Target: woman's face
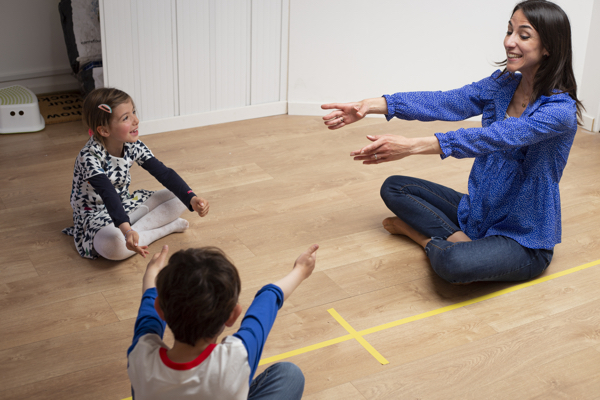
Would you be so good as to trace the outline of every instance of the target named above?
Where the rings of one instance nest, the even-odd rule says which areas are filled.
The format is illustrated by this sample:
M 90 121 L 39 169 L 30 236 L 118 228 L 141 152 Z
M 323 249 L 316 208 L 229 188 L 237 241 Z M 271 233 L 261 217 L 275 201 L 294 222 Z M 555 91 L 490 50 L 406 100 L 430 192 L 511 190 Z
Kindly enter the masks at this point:
M 507 70 L 510 72 L 520 71 L 524 76 L 528 75 L 533 77 L 540 65 L 544 55 L 548 54 L 542 45 L 539 35 L 526 18 L 522 10 L 517 10 L 512 16 L 508 24 L 508 28 L 504 42 L 507 58 Z

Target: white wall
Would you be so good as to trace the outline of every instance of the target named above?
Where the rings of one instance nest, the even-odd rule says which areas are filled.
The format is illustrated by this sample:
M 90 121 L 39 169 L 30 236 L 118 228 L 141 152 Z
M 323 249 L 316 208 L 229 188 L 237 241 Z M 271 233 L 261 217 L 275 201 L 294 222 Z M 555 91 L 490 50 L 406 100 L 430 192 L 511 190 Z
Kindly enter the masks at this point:
M 586 108 L 584 115 L 585 128 L 596 132 L 600 132 L 600 0 L 595 0 L 591 20 L 592 21 L 589 31 L 586 56 L 582 79 L 579 83 L 578 90 L 578 96 Z M 593 118 L 593 128 L 591 123 Z
M 497 69 L 492 62 L 505 60 L 503 41 L 512 10 L 517 1 L 513 0 L 484 1 L 480 0 L 379 0 L 366 3 L 360 0 L 290 0 L 290 28 L 288 110 L 290 114 L 322 115 L 319 105 L 326 102 L 340 102 L 353 101 L 399 91 L 428 90 L 445 90 L 459 87 L 487 76 Z M 581 83 L 586 53 L 593 5 L 600 0 L 555 0 L 569 16 L 572 27 L 572 39 L 574 50 L 574 71 L 577 81 Z
M 79 88 L 77 80 L 70 74 L 71 70 L 68 58 L 58 10 L 59 0 L 0 0 L 0 87 L 5 87 L 17 84 L 26 86 L 36 93 L 44 93 L 75 89 Z

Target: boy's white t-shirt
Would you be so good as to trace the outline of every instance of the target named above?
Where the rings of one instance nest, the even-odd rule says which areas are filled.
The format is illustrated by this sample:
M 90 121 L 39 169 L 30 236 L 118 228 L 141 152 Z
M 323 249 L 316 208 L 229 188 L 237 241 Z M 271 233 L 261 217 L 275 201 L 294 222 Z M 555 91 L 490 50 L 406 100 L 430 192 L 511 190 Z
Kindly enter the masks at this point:
M 148 334 L 141 338 L 129 356 L 129 364 L 128 371 L 136 399 L 173 399 L 193 397 L 199 399 L 246 400 L 248 396 L 250 370 L 247 351 L 241 340 L 233 336 L 228 336 L 224 338 L 221 344 L 210 346 L 195 360 L 191 362 L 178 364 L 171 362 L 166 356 L 167 347 L 157 334 Z

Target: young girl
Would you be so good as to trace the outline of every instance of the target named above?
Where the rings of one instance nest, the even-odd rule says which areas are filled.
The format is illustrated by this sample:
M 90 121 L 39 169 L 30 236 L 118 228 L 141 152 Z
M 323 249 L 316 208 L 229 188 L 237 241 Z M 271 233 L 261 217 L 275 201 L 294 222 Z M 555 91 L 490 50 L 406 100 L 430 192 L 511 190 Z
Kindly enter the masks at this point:
M 94 259 L 99 255 L 110 260 L 123 260 L 137 253 L 145 257 L 148 252 L 147 248 L 149 244 L 173 232 L 183 232 L 189 225 L 187 221 L 179 217 L 186 208 L 204 217 L 209 212 L 209 204 L 205 199 L 198 197 L 175 171 L 164 166 L 138 138 L 138 128 L 139 120 L 136 115 L 135 106 L 130 96 L 121 90 L 110 88 L 92 90 L 83 103 L 83 118 L 89 129 L 90 138 L 77 157 L 75 164 L 71 198 L 74 226 L 62 232 L 74 237 L 76 248 L 82 257 Z M 167 188 L 159 191 L 137 190 L 131 195 L 128 190 L 131 179 L 129 170 L 135 161 Z

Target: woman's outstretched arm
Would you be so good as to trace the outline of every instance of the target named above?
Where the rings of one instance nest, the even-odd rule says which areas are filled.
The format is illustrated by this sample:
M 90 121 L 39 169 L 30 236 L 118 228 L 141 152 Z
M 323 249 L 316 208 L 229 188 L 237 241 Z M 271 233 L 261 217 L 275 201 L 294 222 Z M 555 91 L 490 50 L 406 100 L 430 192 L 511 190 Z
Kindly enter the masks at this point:
M 412 155 L 423 154 L 443 154 L 437 136 L 410 138 L 397 135 L 388 135 L 375 135 L 377 136 L 368 135 L 367 137 L 372 143 L 358 150 L 351 152 L 350 156 L 354 157 L 354 160 L 363 161 L 363 164 L 377 164 L 385 162 L 398 160 Z
M 387 114 L 388 112 L 387 103 L 385 97 L 378 97 L 350 103 L 335 103 L 325 104 L 320 107 L 324 110 L 331 109 L 335 110 L 322 118 L 329 129 L 334 130 L 355 122 L 360 120 L 368 114 Z

